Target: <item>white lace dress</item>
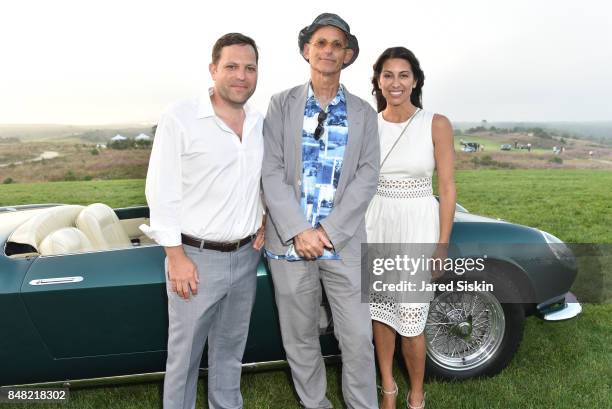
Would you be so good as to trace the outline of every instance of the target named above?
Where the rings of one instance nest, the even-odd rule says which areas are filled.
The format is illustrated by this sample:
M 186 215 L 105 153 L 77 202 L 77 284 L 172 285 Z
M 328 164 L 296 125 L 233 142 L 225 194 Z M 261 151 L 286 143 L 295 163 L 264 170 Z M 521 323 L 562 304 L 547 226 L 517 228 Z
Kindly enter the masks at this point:
M 438 203 L 433 195 L 432 186 L 432 177 L 435 165 L 432 137 L 432 127 L 433 113 L 421 110 L 417 113 L 397 144 L 381 168 L 377 192 L 370 204 L 366 214 L 366 223 L 368 243 L 437 243 L 439 236 L 439 222 Z M 424 330 L 429 309 L 429 302 L 423 302 L 422 292 L 418 302 L 397 302 L 381 293 L 374 292 L 371 296 L 370 310 L 372 319 L 382 322 L 390 326 L 403 336 L 415 336 L 421 334 Z M 378 118 L 379 133 L 381 148 L 381 160 L 385 157 L 407 123 L 394 123 L 386 121 L 380 112 Z M 403 293 L 401 301 L 410 301 L 410 294 Z

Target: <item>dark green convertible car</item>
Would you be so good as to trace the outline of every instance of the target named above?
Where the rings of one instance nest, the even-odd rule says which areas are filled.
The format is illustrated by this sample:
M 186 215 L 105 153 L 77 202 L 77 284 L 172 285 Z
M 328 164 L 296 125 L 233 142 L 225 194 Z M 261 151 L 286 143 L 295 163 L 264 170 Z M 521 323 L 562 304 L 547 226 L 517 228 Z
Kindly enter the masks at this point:
M 103 204 L 85 206 L 52 204 L 0 207 L 0 307 L 3 317 L 0 323 L 0 385 L 20 385 L 42 383 L 79 384 L 160 378 L 163 374 L 166 356 L 167 314 L 163 249 L 143 236 L 137 226 L 148 222 L 148 207 L 113 209 Z M 568 293 L 577 273 L 570 250 L 552 235 L 532 228 L 474 215 L 458 205 L 451 241 L 465 257 L 487 254 L 487 280 L 498 284 L 495 291 L 438 291 L 432 303 L 426 329 L 427 347 L 427 370 L 430 375 L 453 379 L 495 374 L 507 365 L 516 351 L 522 338 L 525 317 L 534 314 L 546 320 L 568 319 L 579 314 L 582 306 Z M 258 270 L 257 296 L 243 362 L 245 367 L 260 368 L 282 365 L 285 359 L 278 324 L 272 283 L 263 258 Z M 340 354 L 333 332 L 331 316 L 324 300 L 320 309 L 321 343 L 325 357 L 333 360 Z M 205 370 L 205 355 L 201 367 Z

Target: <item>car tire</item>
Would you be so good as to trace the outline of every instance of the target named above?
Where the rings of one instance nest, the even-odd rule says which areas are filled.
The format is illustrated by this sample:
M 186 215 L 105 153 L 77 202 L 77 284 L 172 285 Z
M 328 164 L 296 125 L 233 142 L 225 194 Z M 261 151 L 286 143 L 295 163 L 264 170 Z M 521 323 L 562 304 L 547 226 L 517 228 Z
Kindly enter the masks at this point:
M 520 303 L 502 303 L 498 300 L 518 300 L 518 292 L 512 282 L 501 274 L 487 274 L 486 277 L 469 277 L 468 281 L 484 281 L 493 285 L 493 291 L 471 292 L 445 291 L 436 291 L 435 296 L 431 303 L 425 331 L 427 352 L 426 363 L 426 374 L 431 377 L 446 379 L 464 379 L 483 376 L 491 376 L 497 374 L 507 366 L 517 351 L 523 336 L 525 316 L 524 306 Z M 446 279 L 438 282 L 447 283 L 461 279 L 450 280 Z M 472 303 L 471 314 L 466 311 Z M 439 339 L 441 332 L 443 339 Z

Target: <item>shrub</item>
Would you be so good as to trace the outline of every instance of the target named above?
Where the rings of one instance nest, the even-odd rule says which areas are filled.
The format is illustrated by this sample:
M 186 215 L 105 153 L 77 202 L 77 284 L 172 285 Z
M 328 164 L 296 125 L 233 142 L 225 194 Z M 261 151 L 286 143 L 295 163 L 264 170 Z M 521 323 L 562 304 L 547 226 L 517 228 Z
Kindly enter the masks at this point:
M 501 168 L 502 169 L 514 169 L 515 166 L 511 162 L 506 162 L 493 160 L 490 155 L 485 155 L 481 158 L 476 156 L 471 159 L 471 162 L 477 167 Z
M 94 148 L 90 151 L 91 155 L 99 155 L 100 152 L 99 151 L 97 148 Z
M 78 179 L 72 170 L 69 170 L 64 176 L 64 181 L 75 181 Z
M 3 184 L 10 184 L 17 183 L 10 177 L 8 177 L 4 179 Z
M 122 150 L 134 148 L 135 146 L 135 140 L 130 138 L 125 140 L 113 141 L 109 142 L 107 146 L 112 149 Z
M 146 148 L 152 146 L 152 141 L 148 140 L 137 140 L 139 141 L 135 141 L 135 146 L 141 148 Z
M 480 126 L 476 127 L 470 128 L 465 131 L 466 134 L 471 134 L 479 132 L 483 132 L 487 130 L 486 128 L 482 126 Z
M 563 159 L 557 156 L 554 157 L 550 159 L 549 160 L 550 163 L 561 164 L 563 163 Z

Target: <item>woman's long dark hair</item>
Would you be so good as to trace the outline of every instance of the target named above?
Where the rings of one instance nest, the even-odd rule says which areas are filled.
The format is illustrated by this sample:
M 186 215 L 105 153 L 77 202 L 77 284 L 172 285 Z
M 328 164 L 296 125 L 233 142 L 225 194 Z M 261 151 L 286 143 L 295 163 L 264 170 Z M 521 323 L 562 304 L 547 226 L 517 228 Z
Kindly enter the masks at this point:
M 386 108 L 387 104 L 386 100 L 383 95 L 378 83 L 385 61 L 392 58 L 400 58 L 406 60 L 410 65 L 414 76 L 416 80 L 416 86 L 412 90 L 410 98 L 411 103 L 417 107 L 422 108 L 422 88 L 424 84 L 425 76 L 416 57 L 411 51 L 404 47 L 392 47 L 385 50 L 378 58 L 373 67 L 374 73 L 372 79 L 373 88 L 372 93 L 375 96 L 377 104 L 377 111 L 380 112 Z

